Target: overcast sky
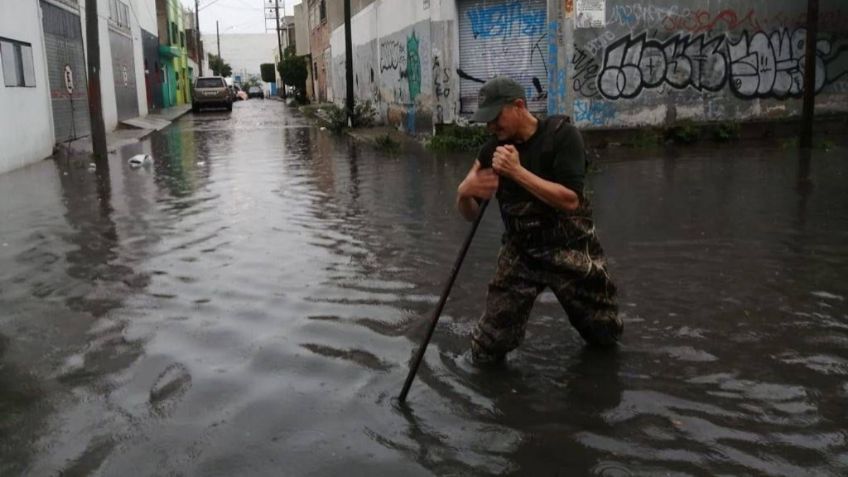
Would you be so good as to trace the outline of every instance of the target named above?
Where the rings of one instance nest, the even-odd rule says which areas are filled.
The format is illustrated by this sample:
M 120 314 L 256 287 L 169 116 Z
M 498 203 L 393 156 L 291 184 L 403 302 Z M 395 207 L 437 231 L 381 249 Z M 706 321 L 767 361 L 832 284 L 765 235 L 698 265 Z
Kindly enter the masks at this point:
M 219 21 L 220 34 L 233 33 L 265 33 L 264 5 L 275 6 L 275 0 L 199 0 L 199 16 L 201 33 L 214 35 L 216 31 L 216 21 Z M 293 5 L 301 3 L 301 0 L 279 0 L 281 18 L 285 10 L 286 15 L 293 15 Z M 194 11 L 195 0 L 181 0 L 183 4 Z M 268 26 L 273 30 L 273 22 L 268 20 Z

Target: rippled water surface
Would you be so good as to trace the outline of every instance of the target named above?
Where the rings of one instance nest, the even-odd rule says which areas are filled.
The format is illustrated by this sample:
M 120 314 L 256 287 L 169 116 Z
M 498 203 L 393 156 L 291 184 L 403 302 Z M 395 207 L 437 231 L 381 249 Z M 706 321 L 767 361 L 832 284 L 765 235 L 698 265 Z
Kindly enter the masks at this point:
M 83 162 L 51 160 L 0 177 L 0 474 L 197 475 L 645 475 L 845 475 L 848 471 L 848 192 L 845 148 L 814 154 L 809 183 L 798 185 L 798 160 L 791 151 L 767 147 L 648 153 L 644 160 L 602 161 L 590 179 L 599 231 L 620 290 L 626 337 L 617 353 L 600 353 L 585 349 L 550 293 L 543 294 L 533 312 L 526 340 L 504 369 L 480 370 L 469 364 L 467 335 L 482 309 L 486 283 L 492 275 L 502 227 L 493 209 L 479 230 L 411 392 L 407 409 L 394 402 L 467 227 L 453 210 L 454 191 L 469 161 L 418 154 L 390 156 L 319 130 L 276 101 L 237 102 L 234 112 L 191 115 L 112 158 L 110 182 L 98 182 Z M 150 151 L 155 163 L 138 169 L 127 167 L 126 157 Z

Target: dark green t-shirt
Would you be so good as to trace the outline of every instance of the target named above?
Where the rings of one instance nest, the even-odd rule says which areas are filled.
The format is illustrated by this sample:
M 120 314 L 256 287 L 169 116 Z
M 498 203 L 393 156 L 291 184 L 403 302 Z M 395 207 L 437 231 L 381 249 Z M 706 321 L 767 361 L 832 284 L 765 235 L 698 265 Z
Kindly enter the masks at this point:
M 540 120 L 536 131 L 525 143 L 513 144 L 517 149 L 522 166 L 534 174 L 546 180 L 560 184 L 573 191 L 582 199 L 586 167 L 585 150 L 581 134 L 572 124 L 564 122 L 562 117 L 552 117 Z M 512 180 L 501 177 L 497 197 L 503 206 L 512 203 L 530 201 L 542 204 L 541 201 Z M 490 165 L 492 155 L 497 146 L 511 143 L 499 143 L 494 137 L 481 148 L 478 159 L 483 165 Z

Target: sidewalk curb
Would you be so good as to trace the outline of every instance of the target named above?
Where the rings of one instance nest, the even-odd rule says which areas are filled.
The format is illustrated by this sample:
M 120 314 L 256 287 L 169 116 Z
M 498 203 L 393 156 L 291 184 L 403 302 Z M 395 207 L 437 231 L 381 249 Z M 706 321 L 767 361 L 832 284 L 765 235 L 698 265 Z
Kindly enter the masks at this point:
M 122 148 L 139 142 L 153 134 L 170 126 L 176 121 L 191 111 L 190 105 L 174 106 L 178 109 L 170 114 L 153 113 L 143 117 L 130 119 L 130 121 L 138 120 L 140 124 L 147 120 L 152 120 L 168 124 L 149 124 L 153 127 L 140 127 L 120 121 L 117 128 L 107 133 L 107 151 L 110 155 L 115 154 Z M 67 155 L 89 155 L 93 153 L 90 135 L 65 143 L 54 145 L 54 154 L 59 153 Z M 121 138 L 121 135 L 129 136 Z

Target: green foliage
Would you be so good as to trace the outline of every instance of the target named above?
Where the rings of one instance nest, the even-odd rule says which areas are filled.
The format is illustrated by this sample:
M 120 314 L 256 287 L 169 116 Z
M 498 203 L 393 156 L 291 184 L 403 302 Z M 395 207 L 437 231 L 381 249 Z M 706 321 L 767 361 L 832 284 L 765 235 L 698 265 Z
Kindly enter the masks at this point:
M 346 109 L 333 104 L 321 108 L 323 119 L 328 123 L 327 127 L 334 132 L 339 133 L 348 126 L 347 115 Z M 376 110 L 369 100 L 364 102 L 355 102 L 353 114 L 351 120 L 354 128 L 359 127 L 368 127 L 373 125 L 377 113 Z
M 668 128 L 666 132 L 666 139 L 679 144 L 691 144 L 697 141 L 700 136 L 700 129 L 692 121 L 681 121 Z
M 305 56 L 297 56 L 295 50 L 295 46 L 289 46 L 284 51 L 282 62 L 277 63 L 277 67 L 284 84 L 291 86 L 295 89 L 295 96 L 298 101 L 304 103 L 306 102 L 306 82 L 309 66 Z
M 475 126 L 461 126 L 453 124 L 447 124 L 442 126 L 435 136 L 428 142 L 427 146 L 430 150 L 448 152 L 476 152 L 491 136 L 485 127 Z
M 354 101 L 354 107 L 351 119 L 354 127 L 369 127 L 374 124 L 377 112 L 369 99 L 363 102 Z
M 274 69 L 275 67 L 273 63 L 262 63 L 260 65 L 261 77 L 262 81 L 269 83 L 274 83 L 276 80 L 275 70 Z
M 720 123 L 717 125 L 714 131 L 714 136 L 717 141 L 724 142 L 739 139 L 740 135 L 740 127 L 738 123 L 729 121 Z
M 347 114 L 344 108 L 340 108 L 334 104 L 331 104 L 321 108 L 321 115 L 327 124 L 328 129 L 329 129 L 335 133 L 339 133 L 347 127 Z
M 388 133 L 383 135 L 379 136 L 375 139 L 375 144 L 377 148 L 383 151 L 391 153 L 395 153 L 399 151 L 401 147 L 400 143 L 392 138 Z
M 227 63 L 220 57 L 213 54 L 208 54 L 208 60 L 209 66 L 212 71 L 214 75 L 219 76 L 228 77 L 232 75 L 232 70 L 231 66 Z

